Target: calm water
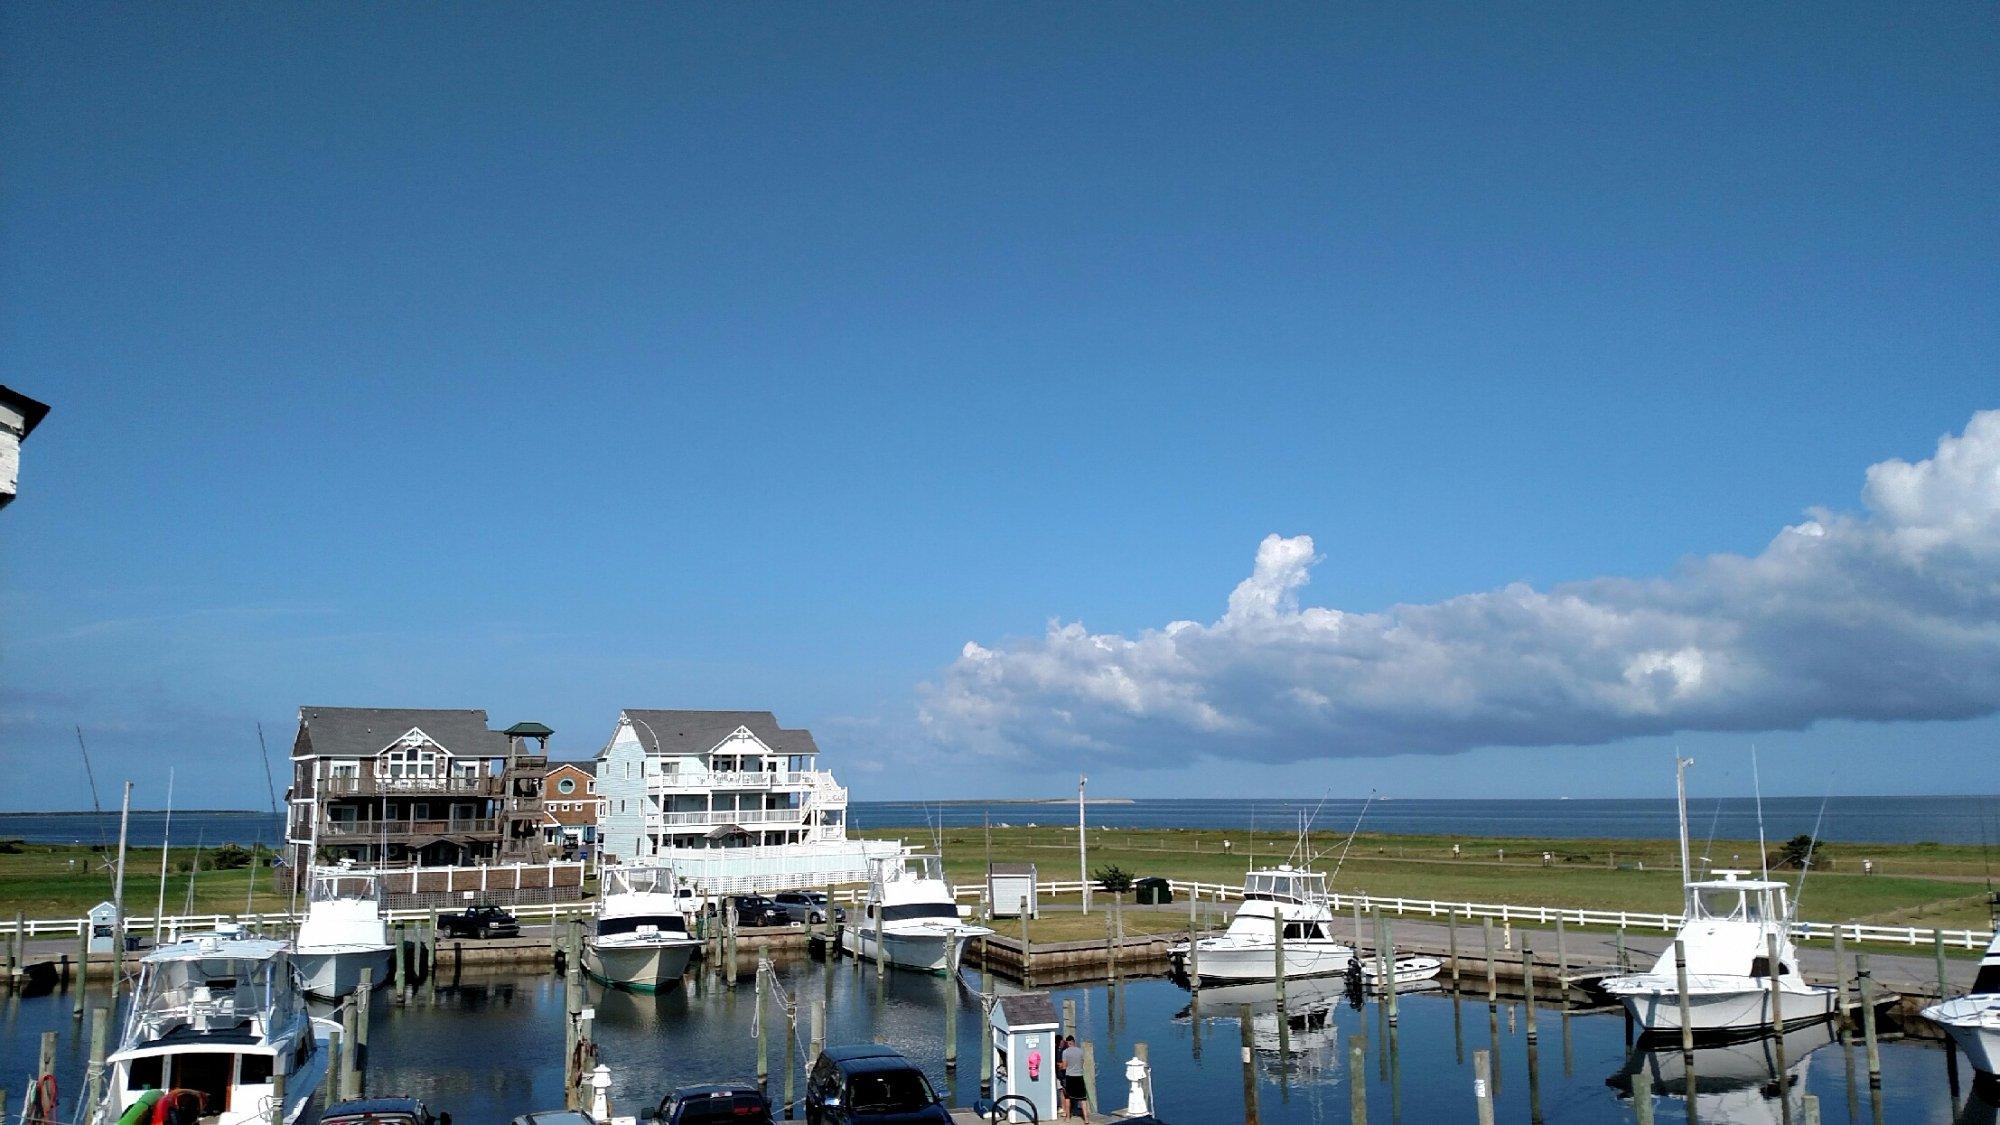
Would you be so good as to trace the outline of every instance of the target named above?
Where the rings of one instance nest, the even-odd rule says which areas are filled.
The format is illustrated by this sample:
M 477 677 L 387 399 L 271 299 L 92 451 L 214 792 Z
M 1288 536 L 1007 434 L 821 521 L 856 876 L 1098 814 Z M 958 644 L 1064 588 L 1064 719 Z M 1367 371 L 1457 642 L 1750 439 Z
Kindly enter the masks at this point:
M 1602 799 L 1546 800 L 1408 800 L 1374 801 L 1362 826 L 1369 831 L 1404 834 L 1581 838 L 1675 838 L 1677 829 L 1672 800 Z M 1932 842 L 1970 844 L 2000 839 L 2000 796 L 1931 796 L 1927 797 L 1833 797 L 1827 803 L 1820 835 L 1831 841 L 1890 843 Z M 1108 827 L 1289 828 L 1316 811 L 1315 830 L 1345 833 L 1362 813 L 1362 800 L 1161 800 L 1089 806 L 1089 823 Z M 855 802 L 849 816 L 856 827 L 978 826 L 990 817 L 993 824 L 1074 824 L 1075 805 L 1001 802 Z M 172 829 L 176 843 L 276 843 L 281 837 L 281 822 L 260 811 L 178 813 Z M 0 813 L 0 835 L 40 842 L 116 842 L 117 814 Z M 1691 799 L 1691 826 L 1697 838 L 1756 839 L 1756 804 L 1749 798 Z M 1765 834 L 1775 841 L 1813 830 L 1822 805 L 1819 798 L 1767 798 L 1764 802 Z M 158 844 L 165 826 L 161 811 L 133 812 L 130 839 L 143 844 Z
M 1164 980 L 1054 988 L 1054 999 L 1077 1001 L 1081 1034 L 1095 1041 L 1100 1077 L 1113 1076 L 1136 1040 L 1148 1042 L 1164 1118 L 1182 1125 L 1242 1120 L 1239 1012 L 1249 1007 L 1261 1118 L 1267 1122 L 1347 1122 L 1350 1086 L 1348 1042 L 1364 1034 L 1368 1053 L 1363 1075 L 1372 1121 L 1410 1124 L 1471 1120 L 1471 1051 L 1488 1048 L 1497 1058 L 1500 1121 L 1619 1122 L 1635 1120 L 1625 1089 L 1633 1066 L 1657 1067 L 1667 1089 L 1680 1090 L 1678 1053 L 1628 1052 L 1621 1017 L 1539 1011 L 1540 1043 L 1528 1045 L 1523 1007 L 1435 995 L 1404 996 L 1393 1039 L 1376 1004 L 1353 1010 L 1331 984 L 1292 982 L 1292 1018 L 1282 1043 L 1267 987 L 1205 989 L 1200 1020 L 1192 1016 L 1189 993 Z M 559 1105 L 562 990 L 552 974 L 469 974 L 440 991 L 437 1007 L 377 1004 L 371 1030 L 370 1091 L 418 1093 L 469 1125 L 503 1122 L 522 1111 Z M 613 1111 L 635 1113 L 678 1083 L 754 1076 L 753 989 L 703 985 L 697 977 L 690 986 L 658 998 L 590 990 L 603 1058 L 614 1071 Z M 960 1073 L 955 1086 L 941 1066 L 945 980 L 891 972 L 878 999 L 872 970 L 800 960 L 780 966 L 782 987 L 807 1005 L 831 984 L 830 1040 L 852 1041 L 881 1036 L 927 1068 L 941 1091 L 956 1090 L 955 1102 L 968 1103 L 977 1091 L 979 1022 L 970 1003 L 960 1010 Z M 1787 1037 L 1794 1091 L 1818 1095 L 1824 1122 L 1993 1122 L 2000 1113 L 1992 1093 L 1965 1087 L 1952 1098 L 1944 1051 L 1933 1045 L 1886 1042 L 1880 1116 L 1871 1105 L 1861 1053 L 1830 1041 L 1824 1031 Z M 1779 1122 L 1767 1045 L 1701 1051 L 1697 1107 L 1706 1122 Z M 0 1013 L 0 1074 L 17 1090 L 32 1064 L 40 1031 L 54 1028 L 62 1037 L 61 1077 L 66 1094 L 79 1082 L 84 1038 L 65 997 L 7 998 Z M 1660 1121 L 1686 1121 L 1682 1098 L 1657 1099 Z M 781 1035 L 774 1035 L 773 1090 L 782 1091 Z

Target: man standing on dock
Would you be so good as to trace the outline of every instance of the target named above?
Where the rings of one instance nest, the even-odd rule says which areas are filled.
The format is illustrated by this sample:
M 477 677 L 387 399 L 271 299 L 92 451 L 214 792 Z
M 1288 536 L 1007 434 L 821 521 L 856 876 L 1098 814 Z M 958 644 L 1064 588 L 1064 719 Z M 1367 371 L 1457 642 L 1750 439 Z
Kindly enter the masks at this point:
M 1073 1035 L 1066 1038 L 1059 1057 L 1063 1076 L 1063 1098 L 1068 1107 L 1068 1117 L 1079 1120 L 1086 1120 L 1088 1095 L 1085 1083 L 1083 1053 Z

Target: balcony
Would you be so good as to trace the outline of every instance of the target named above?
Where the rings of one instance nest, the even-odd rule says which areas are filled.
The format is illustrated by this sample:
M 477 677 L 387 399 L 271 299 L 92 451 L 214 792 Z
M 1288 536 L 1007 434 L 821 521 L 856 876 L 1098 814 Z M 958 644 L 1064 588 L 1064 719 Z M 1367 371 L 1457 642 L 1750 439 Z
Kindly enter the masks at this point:
M 359 796 L 469 796 L 488 797 L 505 795 L 502 778 L 486 776 L 453 776 L 449 777 L 425 776 L 379 777 L 365 774 L 358 776 L 332 776 L 319 779 L 320 789 L 317 796 L 323 799 Z
M 322 821 L 319 830 L 321 842 L 364 842 L 386 839 L 391 842 L 403 843 L 419 837 L 498 835 L 501 822 L 492 818 L 455 818 L 438 820 L 383 820 L 343 822 Z
M 811 771 L 790 772 L 774 771 L 693 771 L 660 774 L 648 777 L 649 787 L 656 790 L 747 790 L 800 789 L 813 787 L 819 774 Z
M 654 813 L 647 819 L 652 827 L 702 826 L 734 825 L 743 826 L 772 824 L 795 825 L 802 821 L 806 810 L 800 809 L 770 809 L 730 811 L 726 810 Z

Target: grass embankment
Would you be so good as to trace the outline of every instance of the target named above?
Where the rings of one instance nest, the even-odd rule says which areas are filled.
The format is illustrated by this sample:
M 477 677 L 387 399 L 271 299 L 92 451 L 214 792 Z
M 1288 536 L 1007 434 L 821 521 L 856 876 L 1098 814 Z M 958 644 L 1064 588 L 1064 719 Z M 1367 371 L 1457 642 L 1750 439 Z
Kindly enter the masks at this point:
M 1331 889 L 1377 896 L 1608 910 L 1679 912 L 1681 901 L 1677 843 L 1669 841 L 1369 835 L 1358 836 Z M 1826 865 L 1807 878 L 1800 915 L 1808 920 L 1983 928 L 1990 924 L 1982 848 L 1944 845 L 1845 845 L 1835 841 L 1826 846 Z M 1091 829 L 1088 860 L 1092 871 L 1112 864 L 1135 876 L 1153 875 L 1238 885 L 1251 862 L 1267 867 L 1290 856 L 1295 839 L 1274 834 L 1175 829 L 1105 829 Z M 1073 880 L 1079 875 L 1075 828 L 994 828 L 991 855 L 997 862 L 1035 862 L 1041 879 Z M 980 882 L 987 853 L 983 829 L 953 829 L 943 833 L 946 871 L 953 882 Z M 1076 940 L 1103 936 L 1103 921 L 1044 917 L 1032 931 L 1037 941 Z M 1757 867 L 1755 841 L 1717 841 L 1696 851 L 1714 857 L 1716 867 Z M 1332 874 L 1343 836 L 1314 836 L 1310 844 L 1321 856 L 1316 869 Z M 1184 911 L 1174 920 L 1140 921 L 1146 912 L 1127 911 L 1124 924 L 1128 934 L 1185 925 Z M 928 848 L 930 832 L 920 828 L 869 830 L 870 838 L 901 838 Z M 1872 860 L 1875 874 L 1860 874 L 1863 858 Z M 1019 932 L 1003 920 L 1001 933 Z
M 30 918 L 75 918 L 113 896 L 113 875 L 108 866 L 116 853 L 74 845 L 22 844 L 18 852 L 0 853 L 0 916 L 10 920 L 17 911 Z M 204 867 L 194 877 L 193 913 L 242 913 L 252 874 L 248 868 L 209 870 L 204 852 Z M 128 915 L 151 916 L 159 900 L 161 848 L 129 848 L 124 899 Z M 194 858 L 196 848 L 172 848 L 165 894 L 167 914 L 184 913 L 188 904 L 189 864 Z M 255 872 L 256 888 L 250 909 L 254 912 L 285 910 L 289 897 L 282 889 L 285 874 L 262 867 Z

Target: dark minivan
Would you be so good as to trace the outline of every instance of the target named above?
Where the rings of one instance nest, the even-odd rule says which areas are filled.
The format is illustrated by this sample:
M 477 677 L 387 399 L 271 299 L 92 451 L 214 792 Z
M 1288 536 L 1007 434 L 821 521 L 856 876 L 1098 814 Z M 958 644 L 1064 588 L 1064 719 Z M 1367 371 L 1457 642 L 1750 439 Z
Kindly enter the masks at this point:
M 826 1047 L 809 1076 L 806 1094 L 806 1119 L 809 1125 L 858 1125 L 863 1122 L 884 1125 L 951 1125 L 951 1116 L 920 1069 L 891 1047 L 873 1044 Z

